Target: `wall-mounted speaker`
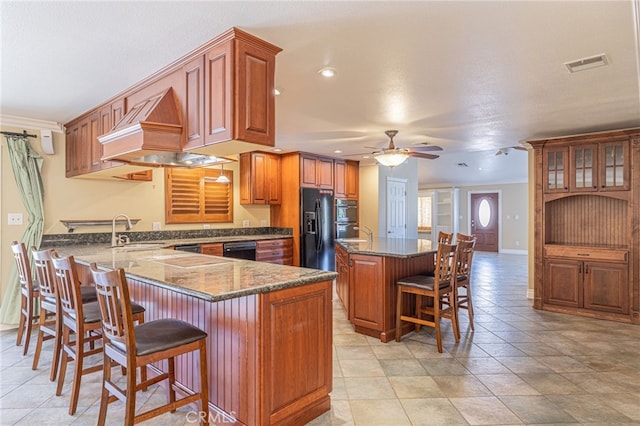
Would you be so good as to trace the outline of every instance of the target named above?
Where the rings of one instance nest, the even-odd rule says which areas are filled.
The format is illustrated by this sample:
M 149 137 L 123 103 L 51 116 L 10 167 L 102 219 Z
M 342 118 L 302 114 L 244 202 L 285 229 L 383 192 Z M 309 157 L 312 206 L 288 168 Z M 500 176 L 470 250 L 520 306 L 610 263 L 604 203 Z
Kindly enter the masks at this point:
M 52 131 L 49 129 L 42 129 L 40 133 L 41 137 L 41 143 L 42 149 L 45 154 L 50 154 L 50 155 L 54 154 L 54 149 L 52 135 Z

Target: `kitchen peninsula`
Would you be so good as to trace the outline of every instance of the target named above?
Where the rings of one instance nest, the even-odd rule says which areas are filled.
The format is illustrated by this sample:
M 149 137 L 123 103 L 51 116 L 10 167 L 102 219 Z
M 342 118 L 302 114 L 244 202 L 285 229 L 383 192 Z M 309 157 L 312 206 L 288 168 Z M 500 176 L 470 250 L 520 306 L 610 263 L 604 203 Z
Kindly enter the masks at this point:
M 331 272 L 177 251 L 168 249 L 134 250 L 85 245 L 57 247 L 58 252 L 63 255 L 73 254 L 80 265 L 80 280 L 88 271 L 87 265 L 94 262 L 101 268 L 124 268 L 133 300 L 146 307 L 146 321 L 162 318 L 177 318 L 196 325 L 208 333 L 208 356 L 210 408 L 212 415 L 222 415 L 230 424 L 249 425 L 303 424 L 330 409 L 330 393 L 332 386 L 332 281 L 336 274 Z M 177 381 L 187 389 L 198 389 L 197 374 L 192 374 L 197 357 L 182 357 L 176 367 Z
M 416 239 L 398 239 L 374 238 L 370 240 L 362 239 L 336 240 L 336 270 L 338 274 L 336 281 L 336 289 L 340 300 L 357 332 L 377 338 L 386 343 L 395 338 L 396 296 L 395 283 L 398 279 L 413 275 L 433 272 L 436 249 L 430 240 Z M 406 324 L 402 330 L 402 334 L 412 331 L 414 325 Z M 412 302 L 407 300 L 403 309 L 414 309 Z

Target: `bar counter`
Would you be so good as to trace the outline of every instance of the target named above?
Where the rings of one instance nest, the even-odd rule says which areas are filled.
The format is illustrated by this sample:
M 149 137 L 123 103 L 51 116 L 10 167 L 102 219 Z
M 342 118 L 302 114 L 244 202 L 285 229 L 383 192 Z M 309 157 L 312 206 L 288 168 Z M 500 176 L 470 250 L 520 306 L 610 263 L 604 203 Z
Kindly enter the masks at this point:
M 163 249 L 132 250 L 99 246 L 61 246 L 56 249 L 60 255 L 74 255 L 79 265 L 80 280 L 87 279 L 89 264 L 94 262 L 101 268 L 124 268 L 132 299 L 146 307 L 145 322 L 162 318 L 176 318 L 193 324 L 207 332 L 210 409 L 211 418 L 228 424 L 247 425 L 304 424 L 330 409 L 330 394 L 332 387 L 332 281 L 337 273 Z M 179 390 L 186 392 L 200 387 L 197 371 L 198 356 L 190 355 L 177 359 L 176 372 Z M 149 366 L 150 374 L 157 374 L 163 366 Z

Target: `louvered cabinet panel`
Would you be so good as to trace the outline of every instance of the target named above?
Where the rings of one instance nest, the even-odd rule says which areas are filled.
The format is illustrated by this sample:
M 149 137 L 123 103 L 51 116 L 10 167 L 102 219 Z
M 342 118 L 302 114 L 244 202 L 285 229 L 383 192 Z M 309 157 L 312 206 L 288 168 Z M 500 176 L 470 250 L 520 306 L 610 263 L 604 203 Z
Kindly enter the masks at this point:
M 221 172 L 219 170 L 205 169 L 191 169 L 167 168 L 165 172 L 165 189 L 166 223 L 176 223 L 233 222 L 233 198 L 232 171 L 224 172 L 232 181 L 227 184 L 214 182 Z

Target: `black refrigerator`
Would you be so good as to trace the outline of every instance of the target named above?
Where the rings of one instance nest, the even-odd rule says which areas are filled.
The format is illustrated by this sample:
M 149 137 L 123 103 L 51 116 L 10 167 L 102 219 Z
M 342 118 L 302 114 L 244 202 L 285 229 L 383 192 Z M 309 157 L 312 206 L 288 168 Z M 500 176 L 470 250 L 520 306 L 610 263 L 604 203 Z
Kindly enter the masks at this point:
M 333 191 L 313 188 L 301 188 L 300 202 L 301 206 L 301 223 L 301 266 L 311 268 L 329 271 L 335 271 L 334 230 L 334 204 Z

